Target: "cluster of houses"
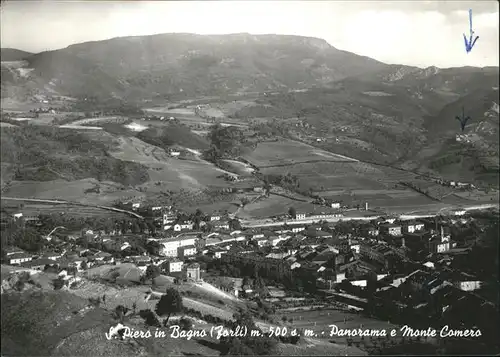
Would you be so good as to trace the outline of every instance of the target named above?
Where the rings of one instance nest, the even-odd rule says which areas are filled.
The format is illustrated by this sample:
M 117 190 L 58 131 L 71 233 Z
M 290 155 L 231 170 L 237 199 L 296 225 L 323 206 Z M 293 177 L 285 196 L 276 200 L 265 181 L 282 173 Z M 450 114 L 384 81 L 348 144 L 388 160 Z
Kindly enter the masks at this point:
M 96 264 L 112 264 L 114 261 L 112 254 L 94 249 L 87 249 L 80 247 L 76 247 L 70 251 L 64 249 L 59 253 L 48 251 L 41 254 L 32 254 L 15 247 L 8 247 L 4 249 L 4 263 L 11 265 L 18 265 L 22 267 L 34 270 L 42 270 L 47 266 L 57 266 L 62 269 L 76 268 L 77 270 L 81 270 Z
M 103 236 L 102 232 L 83 231 L 87 235 L 98 236 L 103 250 L 79 247 L 74 242 L 62 241 L 56 252 L 45 252 L 38 255 L 30 254 L 16 248 L 4 248 L 4 263 L 39 270 L 55 265 L 62 269 L 75 268 L 80 271 L 97 264 L 110 264 L 133 263 L 144 273 L 150 264 L 160 266 L 165 274 L 199 280 L 202 272 L 196 260 L 199 255 L 205 255 L 229 263 L 253 263 L 276 277 L 304 277 L 315 282 L 317 286 L 330 290 L 333 285 L 347 282 L 364 289 L 372 280 L 380 284 L 387 283 L 384 287 L 399 286 L 415 269 L 442 273 L 448 269 L 450 259 L 456 254 L 462 254 L 467 248 L 459 247 L 451 238 L 449 227 L 431 220 L 421 221 L 399 221 L 394 217 L 380 218 L 358 225 L 349 232 L 341 233 L 334 230 L 335 224 L 320 221 L 325 218 L 321 215 L 313 216 L 320 222 L 311 224 L 302 223 L 297 220 L 308 218 L 306 214 L 298 213 L 295 220 L 282 225 L 241 229 L 232 228 L 228 216 L 216 211 L 205 217 L 197 226 L 210 223 L 214 229 L 207 231 L 199 230 L 192 221 L 180 220 L 170 207 L 149 207 L 158 213 L 165 229 L 161 237 L 147 237 L 147 245 L 153 245 L 158 249 L 153 253 L 149 250 L 138 255 L 126 238 Z M 480 287 L 480 282 L 473 277 L 448 271 L 447 281 L 459 290 L 472 291 Z M 462 211 L 455 211 L 455 221 L 465 221 Z M 130 252 L 130 254 L 113 254 L 109 252 Z

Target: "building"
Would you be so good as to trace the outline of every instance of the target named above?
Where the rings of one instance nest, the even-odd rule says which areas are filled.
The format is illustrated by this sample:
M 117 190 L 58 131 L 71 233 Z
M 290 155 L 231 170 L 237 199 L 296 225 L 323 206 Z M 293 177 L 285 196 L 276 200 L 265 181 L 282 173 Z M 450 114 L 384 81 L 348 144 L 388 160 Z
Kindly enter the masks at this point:
M 183 265 L 184 263 L 180 260 L 175 258 L 168 261 L 168 265 L 167 270 L 168 268 L 168 273 L 178 273 L 182 272 Z
M 264 258 L 253 254 L 243 254 L 236 252 L 229 252 L 221 256 L 222 262 L 227 262 L 231 263 L 235 262 L 252 265 L 256 268 L 263 271 L 263 276 L 271 277 L 288 276 L 290 279 L 292 275 L 292 270 L 288 261 L 281 259 Z
M 383 223 L 385 224 L 381 224 L 380 227 L 383 232 L 388 234 L 392 236 L 401 236 L 402 234 L 402 227 L 399 225 L 391 223 Z
M 473 291 L 481 288 L 482 282 L 480 281 L 475 280 L 473 281 L 460 281 L 455 284 L 456 287 L 463 291 Z
M 340 209 L 340 202 L 335 202 L 331 203 L 331 208 L 336 209 Z
M 22 267 L 31 269 L 40 270 L 44 270 L 45 266 L 48 265 L 56 265 L 56 262 L 50 259 L 42 258 L 41 259 L 37 259 L 25 262 L 20 264 Z
M 58 253 L 52 252 L 47 252 L 41 256 L 43 257 L 41 258 L 49 259 L 54 261 L 61 257 L 62 255 Z
M 198 263 L 194 263 L 189 265 L 186 267 L 186 278 L 189 280 L 200 281 L 201 279 L 200 270 L 200 266 Z
M 197 251 L 196 247 L 193 245 L 189 245 L 187 246 L 182 246 L 178 248 L 178 254 L 177 256 L 181 259 L 183 259 L 187 257 L 194 256 L 196 255 Z
M 6 257 L 7 261 L 9 265 L 16 265 L 31 261 L 33 259 L 31 254 L 26 253 L 22 252 L 23 253 L 14 253 Z
M 166 226 L 170 226 L 175 222 L 177 218 L 176 215 L 170 212 L 171 213 L 164 213 L 163 216 L 163 225 Z M 167 229 L 169 228 L 164 228 Z
M 370 227 L 366 230 L 366 234 L 369 236 L 375 237 L 379 235 L 379 229 L 378 229 L 374 227 Z
M 221 215 L 218 213 L 212 213 L 214 214 L 210 215 L 210 219 L 211 223 L 213 221 L 219 221 L 221 219 Z
M 271 242 L 268 237 L 260 237 L 253 240 L 257 243 L 257 245 L 260 247 L 268 246 L 271 245 Z
M 441 226 L 441 230 L 440 235 L 435 236 L 430 239 L 429 244 L 429 252 L 432 253 L 444 253 L 450 250 L 451 244 L 451 237 L 448 230 L 445 231 L 444 227 Z
M 295 219 L 297 220 L 301 220 L 306 219 L 306 214 L 304 213 L 296 213 Z
M 410 221 L 405 223 L 405 232 L 412 233 L 423 230 L 425 225 L 424 224 L 424 223 L 414 221 Z
M 229 227 L 229 222 L 228 220 L 224 220 L 220 219 L 218 220 L 214 220 L 212 224 L 215 229 L 222 229 L 229 230 L 230 226 Z
M 457 216 L 461 216 L 465 215 L 466 211 L 463 209 L 455 209 L 457 210 L 453 210 L 452 213 L 453 215 Z
M 192 230 L 194 226 L 193 222 L 187 221 L 183 222 L 176 223 L 173 227 L 173 230 L 177 232 L 179 232 L 183 230 Z
M 228 252 L 228 250 L 226 249 L 220 248 L 216 248 L 218 249 L 212 249 L 211 252 L 212 252 L 214 257 L 218 259 L 220 259 L 222 255 Z
M 178 248 L 186 246 L 194 246 L 198 238 L 191 236 L 179 236 L 175 238 L 163 239 L 158 241 L 160 244 L 160 252 L 159 250 L 160 255 L 166 256 L 177 257 L 178 255 Z

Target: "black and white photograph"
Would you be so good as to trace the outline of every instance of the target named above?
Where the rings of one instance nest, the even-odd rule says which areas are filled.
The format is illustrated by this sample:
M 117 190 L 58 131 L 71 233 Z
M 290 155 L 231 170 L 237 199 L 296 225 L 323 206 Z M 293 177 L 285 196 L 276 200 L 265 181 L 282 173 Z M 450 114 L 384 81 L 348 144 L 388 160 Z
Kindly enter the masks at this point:
M 329 356 L 500 355 L 499 61 L 499 1 L 376 1 L 280 1 L 2 0 L 0 4 L 1 90 L 0 139 L 1 357 Z

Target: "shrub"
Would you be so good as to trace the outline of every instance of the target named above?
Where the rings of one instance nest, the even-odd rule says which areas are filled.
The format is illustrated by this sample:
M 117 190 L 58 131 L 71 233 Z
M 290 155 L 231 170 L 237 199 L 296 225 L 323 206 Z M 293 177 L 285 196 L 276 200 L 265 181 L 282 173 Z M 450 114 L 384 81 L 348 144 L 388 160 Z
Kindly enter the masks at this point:
M 180 319 L 179 324 L 182 330 L 191 330 L 193 327 L 192 321 L 189 319 L 184 317 Z
M 156 327 L 161 327 L 160 321 L 158 319 L 154 313 L 149 309 L 143 309 L 145 310 L 140 310 L 139 313 L 140 317 L 143 318 L 146 324 L 146 325 Z
M 61 288 L 65 285 L 65 281 L 62 278 L 58 278 L 53 281 L 54 290 L 58 290 L 63 289 Z

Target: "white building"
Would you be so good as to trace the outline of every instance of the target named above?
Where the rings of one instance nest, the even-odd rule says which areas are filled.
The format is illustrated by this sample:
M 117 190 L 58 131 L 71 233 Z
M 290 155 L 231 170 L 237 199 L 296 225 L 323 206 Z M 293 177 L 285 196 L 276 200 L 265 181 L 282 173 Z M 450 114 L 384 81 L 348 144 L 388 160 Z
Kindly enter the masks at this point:
M 296 213 L 296 215 L 295 219 L 299 220 L 304 219 L 306 218 L 306 214 L 304 213 Z
M 183 223 L 178 223 L 173 226 L 174 231 L 179 232 L 183 230 L 192 230 L 194 225 L 192 222 L 181 222 Z
M 196 242 L 197 238 L 193 237 L 184 237 L 182 238 L 175 238 L 171 239 L 161 240 L 158 242 L 163 246 L 160 250 L 160 254 L 164 256 L 178 257 L 178 248 L 186 246 L 194 246 Z
M 305 230 L 305 227 L 301 226 L 303 227 L 292 227 L 292 231 L 293 233 L 297 233 Z
M 462 209 L 456 209 L 458 210 L 454 210 L 452 211 L 455 216 L 461 216 L 465 215 L 466 211 Z
M 482 282 L 480 281 L 461 281 L 457 284 L 459 288 L 460 289 L 464 291 L 473 291 L 481 288 Z
M 166 213 L 164 214 L 163 215 L 163 226 L 170 225 L 176 221 L 177 217 L 172 213 Z
M 196 255 L 197 251 L 196 247 L 194 245 L 190 245 L 188 246 L 184 246 L 179 248 L 179 256 L 184 257 L 192 256 Z
M 175 259 L 169 262 L 169 264 L 168 269 L 169 267 L 169 273 L 180 272 L 182 271 L 183 263 L 182 261 Z
M 32 256 L 30 254 L 24 253 L 15 253 L 8 256 L 7 255 L 7 259 L 10 265 L 19 264 L 31 261 L 32 260 Z
M 340 209 L 340 203 L 338 202 L 333 202 L 335 203 L 331 203 L 331 208 L 338 209 Z
M 420 230 L 424 229 L 424 224 L 420 222 L 411 222 L 407 224 L 406 228 L 407 232 L 412 233 L 413 233 L 416 231 L 422 231 Z
M 285 241 L 291 238 L 291 236 L 277 236 L 279 237 L 274 237 L 270 238 L 270 241 L 272 246 L 276 246 L 279 242 L 284 241 Z

